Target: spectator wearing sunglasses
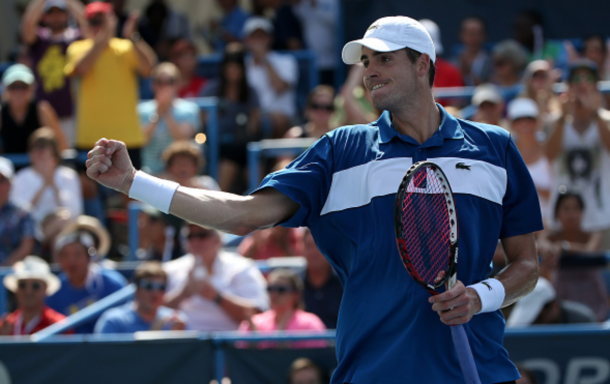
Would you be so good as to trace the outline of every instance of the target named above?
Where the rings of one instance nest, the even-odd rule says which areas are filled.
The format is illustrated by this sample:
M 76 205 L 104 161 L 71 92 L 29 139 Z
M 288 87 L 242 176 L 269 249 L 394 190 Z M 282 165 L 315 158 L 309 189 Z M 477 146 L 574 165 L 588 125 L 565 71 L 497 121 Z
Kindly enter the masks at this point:
M 94 333 L 131 333 L 140 331 L 161 330 L 185 330 L 187 321 L 186 315 L 179 311 L 162 306 L 167 284 L 167 275 L 159 261 L 149 261 L 143 263 L 136 268 L 134 275 L 134 282 L 136 289 L 134 300 L 122 306 L 105 311 L 96 324 Z
M 304 330 L 315 331 L 323 331 L 327 329 L 317 315 L 301 310 L 303 306 L 302 297 L 304 287 L 302 279 L 293 271 L 286 269 L 276 269 L 269 274 L 267 289 L 270 299 L 271 309 L 267 311 L 253 316 L 242 323 L 239 329 L 243 331 L 254 331 L 259 332 Z M 294 348 L 314 348 L 327 346 L 326 341 L 302 341 L 289 344 Z M 277 343 L 259 343 L 259 348 L 271 348 Z
M 0 139 L 3 153 L 25 153 L 28 149 L 28 140 L 31 134 L 43 125 L 51 128 L 57 136 L 60 149 L 67 149 L 67 143 L 59 122 L 57 114 L 49 102 L 44 100 L 35 101 L 35 77 L 31 70 L 23 64 L 14 64 L 5 71 L 2 77 L 2 85 L 5 91 L 2 95 L 2 102 L 0 106 Z
M 88 233 L 81 230 L 62 233 L 55 241 L 55 251 L 57 259 L 62 271 L 58 276 L 61 282 L 61 288 L 54 294 L 47 299 L 47 305 L 57 311 L 68 316 L 123 288 L 127 283 L 125 279 L 119 272 L 101 267 L 95 262 L 97 251 L 94 238 Z M 92 333 L 98 317 L 80 325 L 75 328 L 75 333 Z
M 568 91 L 561 95 L 562 109 L 561 116 L 556 121 L 547 142 L 546 154 L 552 166 L 554 185 L 552 189 L 551 206 L 555 204 L 561 185 L 564 191 L 567 187 L 583 196 L 585 207 L 581 228 L 585 231 L 605 231 L 603 249 L 607 248 L 607 243 L 610 239 L 610 170 L 610 112 L 602 108 L 602 96 L 597 87 L 598 76 L 597 67 L 592 61 L 581 59 L 571 64 L 567 79 Z
M 151 173 L 158 174 L 164 170 L 165 165 L 160 155 L 172 142 L 192 139 L 201 126 L 199 107 L 193 102 L 178 98 L 177 92 L 180 73 L 177 67 L 173 63 L 165 62 L 155 67 L 152 74 L 154 99 L 139 104 L 137 109 L 141 127 L 144 133 L 146 143 L 142 150 L 142 166 Z
M 18 309 L 5 316 L 0 322 L 0 335 L 30 335 L 64 319 L 66 317 L 45 305 L 45 297 L 56 292 L 61 286 L 60 280 L 53 274 L 45 261 L 36 256 L 28 256 L 16 263 L 13 268 L 13 273 L 5 276 L 3 282 L 6 288 L 15 294 Z
M 511 87 L 517 85 L 521 80 L 521 75 L 523 71 L 528 63 L 528 55 L 524 48 L 517 42 L 513 40 L 504 40 L 495 46 L 492 53 L 494 68 L 491 82 L 503 87 Z
M 190 224 L 183 228 L 183 235 L 186 239 L 186 247 L 189 253 L 178 259 L 165 263 L 164 268 L 168 276 L 168 287 L 165 299 L 165 306 L 182 310 L 189 318 L 189 328 L 201 331 L 220 331 L 237 330 L 239 324 L 251 314 L 266 310 L 268 306 L 268 297 L 265 291 L 265 282 L 264 277 L 252 261 L 234 253 L 226 252 L 221 250 L 222 243 L 219 232 Z
M 333 87 L 326 85 L 319 85 L 312 90 L 308 95 L 306 107 L 304 113 L 306 123 L 292 128 L 285 135 L 286 138 L 314 138 L 318 139 L 331 130 L 331 118 L 335 110 L 334 100 L 335 94 Z

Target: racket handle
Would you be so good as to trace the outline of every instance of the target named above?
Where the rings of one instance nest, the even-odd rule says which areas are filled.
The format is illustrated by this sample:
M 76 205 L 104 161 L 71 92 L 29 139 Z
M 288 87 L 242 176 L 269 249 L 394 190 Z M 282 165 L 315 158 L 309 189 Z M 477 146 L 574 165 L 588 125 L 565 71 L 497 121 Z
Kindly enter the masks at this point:
M 466 384 L 481 384 L 467 336 L 464 328 L 462 324 L 450 327 L 454 346 L 456 351 L 459 362 Z

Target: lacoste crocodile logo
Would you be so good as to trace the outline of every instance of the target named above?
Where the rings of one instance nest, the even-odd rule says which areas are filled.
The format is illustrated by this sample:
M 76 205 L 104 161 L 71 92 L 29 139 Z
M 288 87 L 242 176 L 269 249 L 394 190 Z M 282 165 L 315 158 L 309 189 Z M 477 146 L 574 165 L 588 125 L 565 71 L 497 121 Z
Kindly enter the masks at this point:
M 455 165 L 456 169 L 459 169 L 470 170 L 470 165 L 468 165 L 462 162 L 460 162 Z

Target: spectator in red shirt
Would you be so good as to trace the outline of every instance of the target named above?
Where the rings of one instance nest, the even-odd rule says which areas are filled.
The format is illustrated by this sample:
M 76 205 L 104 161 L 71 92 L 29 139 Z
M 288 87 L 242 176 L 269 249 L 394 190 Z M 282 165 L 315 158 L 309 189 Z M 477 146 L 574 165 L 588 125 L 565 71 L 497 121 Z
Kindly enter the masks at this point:
M 173 44 L 170 50 L 170 61 L 177 66 L 180 71 L 181 79 L 178 91 L 178 97 L 180 98 L 199 97 L 207 81 L 208 80 L 196 74 L 197 66 L 197 48 L 192 42 L 186 39 L 180 39 Z
M 54 293 L 60 288 L 61 284 L 58 278 L 50 272 L 48 264 L 42 259 L 36 256 L 27 256 L 24 260 L 15 264 L 13 273 L 6 276 L 3 281 L 6 288 L 15 293 L 18 309 L 5 316 L 0 322 L 0 335 L 30 335 L 64 319 L 64 315 L 58 313 L 45 305 L 45 297 Z

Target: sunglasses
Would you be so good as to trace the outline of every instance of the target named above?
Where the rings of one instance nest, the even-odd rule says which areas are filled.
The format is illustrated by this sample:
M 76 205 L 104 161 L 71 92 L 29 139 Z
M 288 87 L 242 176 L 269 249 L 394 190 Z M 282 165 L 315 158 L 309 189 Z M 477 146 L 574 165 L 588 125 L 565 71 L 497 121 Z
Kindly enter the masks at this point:
M 586 74 L 588 75 L 576 75 L 571 78 L 570 82 L 575 84 L 582 83 L 595 83 L 596 81 L 595 77 L 590 74 Z
M 503 66 L 507 64 L 508 62 L 505 60 L 495 60 L 494 63 L 495 66 Z
M 205 239 L 212 236 L 214 233 L 213 231 L 210 231 L 206 232 L 198 232 L 190 233 L 185 237 L 189 240 L 198 239 Z
M 29 89 L 29 85 L 21 82 L 17 82 L 8 86 L 7 89 L 11 91 L 22 91 L 27 90 Z
M 311 109 L 316 110 L 322 110 L 326 111 L 331 112 L 335 110 L 334 105 L 330 104 L 324 104 L 312 103 L 310 106 Z
M 35 281 L 31 282 L 23 281 L 19 281 L 18 284 L 18 289 L 21 290 L 25 290 L 28 286 L 29 288 L 30 286 L 33 291 L 38 291 L 42 289 L 42 283 Z
M 154 290 L 165 292 L 166 288 L 166 283 L 163 282 L 151 281 L 144 279 L 138 283 L 138 287 L 145 290 L 150 292 Z
M 277 285 L 279 286 L 268 286 L 267 288 L 267 292 L 272 293 L 274 292 L 279 294 L 283 294 L 295 291 L 291 288 L 286 286 L 281 286 Z
M 546 72 L 542 71 L 537 71 L 539 72 L 535 72 L 532 77 L 536 79 L 542 79 L 546 80 L 548 78 L 548 74 Z

